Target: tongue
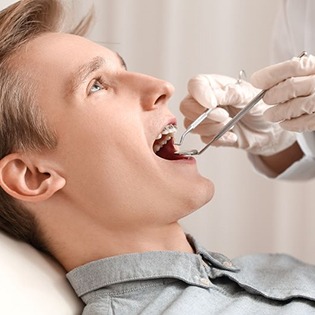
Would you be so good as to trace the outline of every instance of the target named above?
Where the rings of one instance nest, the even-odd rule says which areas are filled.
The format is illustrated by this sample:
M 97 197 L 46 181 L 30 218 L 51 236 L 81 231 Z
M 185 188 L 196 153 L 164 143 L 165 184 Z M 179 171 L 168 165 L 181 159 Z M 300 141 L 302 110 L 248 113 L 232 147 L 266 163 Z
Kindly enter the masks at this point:
M 160 157 L 164 159 L 170 160 L 174 160 L 185 159 L 185 157 L 181 155 L 175 154 L 176 151 L 172 140 L 170 141 L 168 141 L 156 154 Z

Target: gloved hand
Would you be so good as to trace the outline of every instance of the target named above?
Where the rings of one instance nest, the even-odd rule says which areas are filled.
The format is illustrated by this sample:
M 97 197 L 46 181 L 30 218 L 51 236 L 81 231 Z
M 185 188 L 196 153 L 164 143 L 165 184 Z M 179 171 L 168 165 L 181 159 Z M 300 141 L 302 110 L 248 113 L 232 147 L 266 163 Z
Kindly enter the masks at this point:
M 295 57 L 290 60 L 274 65 L 265 68 L 252 74 L 251 83 L 258 88 L 263 89 L 269 89 L 263 98 L 265 103 L 276 106 L 271 107 L 264 113 L 264 118 L 272 122 L 280 122 L 280 126 L 285 129 L 298 132 L 311 131 L 315 131 L 315 57 L 311 55 L 299 58 Z
M 189 95 L 180 103 L 180 109 L 185 117 L 184 122 L 185 127 L 192 123 L 206 108 L 214 108 L 207 118 L 193 131 L 200 135 L 203 142 L 208 143 L 219 130 L 242 108 L 254 97 L 260 92 L 249 83 L 245 81 L 237 82 L 236 79 L 220 75 L 213 75 L 201 74 L 191 79 L 188 84 L 188 89 Z M 216 146 L 231 146 L 241 148 L 252 154 L 261 155 L 272 155 L 285 149 L 292 145 L 295 141 L 295 134 L 284 130 L 276 124 L 266 121 L 263 117 L 263 113 L 269 106 L 260 101 L 234 126 L 232 130 L 212 144 Z

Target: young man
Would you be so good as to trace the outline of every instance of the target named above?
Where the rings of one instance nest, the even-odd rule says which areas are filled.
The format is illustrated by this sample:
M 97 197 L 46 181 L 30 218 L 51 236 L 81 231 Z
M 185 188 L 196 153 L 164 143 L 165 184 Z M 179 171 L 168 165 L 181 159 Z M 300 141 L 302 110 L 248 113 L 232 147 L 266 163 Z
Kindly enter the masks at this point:
M 113 313 L 118 314 L 248 314 L 259 313 L 278 314 L 315 313 L 315 267 L 304 264 L 289 257 L 280 255 L 254 255 L 232 262 L 223 255 L 206 251 L 191 237 L 185 235 L 177 221 L 211 200 L 214 190 L 212 182 L 198 174 L 195 159 L 174 155 L 173 136 L 176 119 L 168 110 L 167 103 L 173 92 L 173 87 L 169 83 L 141 74 L 128 71 L 121 57 L 114 52 L 76 35 L 58 32 L 59 5 L 56 0 L 25 0 L 0 14 L 1 62 L 1 141 L 3 145 L 0 165 L 1 205 L 1 226 L 8 232 L 50 253 L 68 271 L 67 276 L 77 294 L 87 305 L 83 313 L 92 315 Z

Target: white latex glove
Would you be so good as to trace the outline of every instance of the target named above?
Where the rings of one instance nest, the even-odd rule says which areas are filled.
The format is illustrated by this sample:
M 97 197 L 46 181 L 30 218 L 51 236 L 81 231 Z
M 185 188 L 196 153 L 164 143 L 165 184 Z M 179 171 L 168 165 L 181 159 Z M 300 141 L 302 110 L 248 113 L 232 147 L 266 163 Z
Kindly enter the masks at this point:
M 261 89 L 269 89 L 263 98 L 265 103 L 276 106 L 271 107 L 264 113 L 264 118 L 272 122 L 280 122 L 280 126 L 287 130 L 302 132 L 315 130 L 315 57 L 311 55 L 299 58 L 295 57 L 290 60 L 274 65 L 265 68 L 253 74 L 251 80 L 252 84 Z
M 200 135 L 203 142 L 208 143 L 219 130 L 242 108 L 254 97 L 260 92 L 245 80 L 238 84 L 235 78 L 219 75 L 200 74 L 190 80 L 188 84 L 189 95 L 181 102 L 180 109 L 185 117 L 184 124 L 186 128 L 191 123 L 207 108 L 215 108 L 203 122 L 193 131 Z M 231 146 L 241 148 L 252 154 L 261 155 L 272 155 L 283 150 L 292 145 L 295 141 L 295 134 L 284 130 L 276 124 L 266 121 L 263 117 L 263 113 L 269 106 L 260 101 L 235 125 L 231 131 L 212 144 L 216 146 Z

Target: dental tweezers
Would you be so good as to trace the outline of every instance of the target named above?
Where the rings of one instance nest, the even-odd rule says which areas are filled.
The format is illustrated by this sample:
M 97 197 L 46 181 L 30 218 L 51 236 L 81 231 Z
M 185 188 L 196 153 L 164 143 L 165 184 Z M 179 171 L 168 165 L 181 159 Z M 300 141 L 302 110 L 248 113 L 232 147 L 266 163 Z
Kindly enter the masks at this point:
M 263 90 L 255 96 L 243 109 L 239 112 L 216 134 L 212 140 L 208 143 L 199 151 L 195 149 L 185 151 L 181 151 L 175 152 L 175 154 L 182 155 L 192 156 L 193 155 L 199 155 L 205 151 L 212 143 L 216 141 L 220 138 L 228 131 L 249 111 L 261 100 L 267 91 L 268 90 Z M 189 133 L 199 125 L 203 120 L 207 118 L 207 117 L 214 108 L 205 110 L 191 125 L 190 124 L 182 135 L 179 142 L 175 144 L 180 146 L 183 142 L 185 137 Z M 297 57 L 300 58 L 304 56 L 307 56 L 307 52 L 304 51 Z

